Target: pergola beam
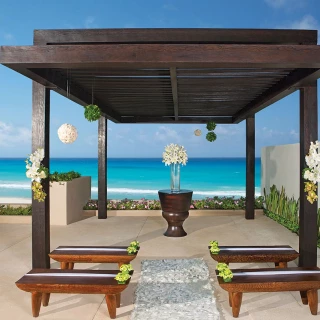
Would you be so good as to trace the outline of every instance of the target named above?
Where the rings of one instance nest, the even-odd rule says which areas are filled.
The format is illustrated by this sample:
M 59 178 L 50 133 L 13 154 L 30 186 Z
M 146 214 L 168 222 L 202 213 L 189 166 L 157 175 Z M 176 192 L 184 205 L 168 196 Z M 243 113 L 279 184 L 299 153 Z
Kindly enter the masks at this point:
M 113 67 L 157 68 L 182 67 L 193 68 L 211 67 L 216 68 L 231 68 L 235 67 L 248 68 L 320 68 L 320 46 L 310 45 L 241 45 L 219 44 L 128 44 L 124 45 L 118 44 L 98 44 L 94 45 L 65 45 L 43 46 L 0 46 L 0 63 L 6 65 L 15 64 L 25 68 L 60 68 L 69 69 L 78 68 L 82 69 L 89 68 Z
M 170 69 L 170 75 L 171 83 L 172 93 L 174 108 L 174 113 L 175 121 L 178 121 L 179 115 L 179 107 L 178 92 L 177 77 L 177 73 L 176 68 L 172 67 Z
M 212 121 L 218 124 L 231 124 L 233 120 L 231 116 L 222 117 L 216 116 L 218 117 L 186 117 L 180 116 L 176 121 L 175 117 L 171 117 L 151 116 L 131 116 L 133 117 L 127 116 L 129 117 L 122 117 L 121 119 L 121 123 L 163 123 L 168 124 L 172 123 L 187 124 L 192 124 L 190 123 L 198 124 L 207 123 L 208 121 Z
M 231 43 L 253 44 L 257 43 L 264 44 L 317 44 L 317 30 L 287 30 L 283 29 L 279 30 L 269 29 L 217 29 L 203 28 L 205 29 L 184 28 L 164 29 L 166 28 L 148 29 L 129 28 L 131 29 L 68 29 L 46 30 L 34 30 L 34 44 L 80 43 L 152 43 L 195 43 L 199 44 L 204 43 Z
M 302 85 L 315 80 L 320 77 L 320 69 L 297 69 L 269 89 L 258 97 L 258 98 L 251 102 L 234 116 L 234 123 L 239 123 L 247 117 L 260 111 L 270 105 L 292 93 L 298 89 Z

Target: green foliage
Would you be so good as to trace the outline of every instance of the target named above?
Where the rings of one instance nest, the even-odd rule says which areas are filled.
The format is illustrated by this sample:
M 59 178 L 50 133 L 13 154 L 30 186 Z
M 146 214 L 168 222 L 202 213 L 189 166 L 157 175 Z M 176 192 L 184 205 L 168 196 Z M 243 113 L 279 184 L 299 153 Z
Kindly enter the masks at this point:
M 270 189 L 270 193 L 267 195 L 264 189 L 265 203 L 264 214 L 288 229 L 297 234 L 299 234 L 299 200 L 295 200 L 294 198 L 288 198 L 285 194 L 285 190 L 282 186 L 282 188 L 279 192 L 274 184 Z M 318 240 L 317 245 L 320 249 L 320 209 L 318 209 L 317 216 L 318 236 Z
M 298 225 L 299 223 L 299 213 L 298 215 L 299 207 L 299 200 L 295 200 L 294 198 L 288 198 L 285 193 L 285 188 L 284 190 L 283 186 L 279 192 L 274 184 L 270 189 L 270 193 L 266 195 L 266 191 L 264 188 L 265 208 L 271 213 L 279 215 L 282 218 L 288 221 Z
M 206 127 L 208 131 L 212 131 L 215 130 L 216 126 L 216 123 L 214 122 L 208 122 L 206 126 Z
M 23 215 L 25 216 L 32 215 L 32 207 L 31 205 L 24 207 L 13 207 L 9 205 L 0 205 L 0 215 Z
M 233 197 L 218 197 L 216 196 L 212 198 L 207 198 L 200 200 L 192 200 L 190 207 L 190 209 L 205 209 L 232 210 L 245 209 L 245 198 L 243 197 L 237 199 Z M 107 209 L 110 210 L 161 210 L 161 205 L 159 200 L 147 200 L 145 199 L 137 200 L 124 199 L 119 201 L 111 200 L 107 200 Z M 85 210 L 98 210 L 98 200 L 91 200 L 82 208 Z M 264 198 L 261 196 L 255 199 L 255 209 L 263 209 Z
M 73 171 L 71 171 L 64 173 L 59 173 L 56 171 L 50 174 L 49 173 L 49 178 L 50 182 L 62 182 L 71 181 L 74 179 L 81 177 L 81 174 L 77 172 Z
M 216 134 L 213 132 L 208 132 L 206 136 L 206 139 L 210 142 L 214 142 L 217 138 Z
M 101 112 L 99 107 L 96 105 L 91 104 L 85 107 L 84 115 L 87 120 L 91 122 L 93 121 L 97 121 L 101 116 Z

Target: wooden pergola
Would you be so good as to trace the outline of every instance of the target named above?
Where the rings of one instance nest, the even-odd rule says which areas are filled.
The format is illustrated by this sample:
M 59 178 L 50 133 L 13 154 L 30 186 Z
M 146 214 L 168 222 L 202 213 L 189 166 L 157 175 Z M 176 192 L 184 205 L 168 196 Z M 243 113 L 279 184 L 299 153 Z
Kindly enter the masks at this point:
M 88 29 L 84 30 L 34 30 L 34 46 L 0 46 L 0 63 L 33 80 L 32 150 L 43 147 L 45 151 L 44 165 L 49 168 L 50 90 L 54 91 L 83 106 L 93 103 L 98 105 L 103 113 L 98 126 L 98 205 L 98 218 L 107 219 L 106 202 L 106 153 L 107 119 L 117 123 L 205 123 L 212 121 L 221 124 L 234 124 L 246 120 L 246 219 L 254 219 L 255 116 L 257 112 L 295 91 L 300 89 L 300 170 L 304 168 L 304 158 L 309 149 L 310 142 L 318 139 L 317 102 L 317 80 L 320 76 L 320 48 L 317 44 L 317 31 L 301 30 L 206 29 Z M 32 267 L 49 268 L 50 235 L 49 208 L 49 182 L 45 181 L 44 190 L 48 195 L 45 202 L 32 201 Z M 300 188 L 300 266 L 315 266 L 317 262 L 317 203 L 311 204 L 305 200 L 304 183 L 301 175 Z

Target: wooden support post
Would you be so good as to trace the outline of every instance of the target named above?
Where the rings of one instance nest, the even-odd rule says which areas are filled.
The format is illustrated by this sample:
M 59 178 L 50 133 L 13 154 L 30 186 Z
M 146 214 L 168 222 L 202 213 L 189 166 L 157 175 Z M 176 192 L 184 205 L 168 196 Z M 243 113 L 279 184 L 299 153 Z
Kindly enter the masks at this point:
M 43 179 L 43 190 L 47 195 L 44 202 L 39 202 L 32 197 L 32 268 L 50 268 L 50 260 L 49 256 L 50 248 L 50 208 L 49 179 Z M 46 89 L 43 85 L 33 82 L 32 93 L 32 152 L 39 148 L 44 148 L 44 154 L 43 165 L 49 169 L 49 142 L 50 106 L 50 89 Z
M 246 206 L 245 219 L 254 219 L 255 199 L 255 117 L 254 115 L 246 119 Z
M 306 192 L 304 192 L 304 183 L 305 181 L 302 176 L 302 171 L 306 166 L 305 161 L 305 157 L 309 152 L 310 143 L 318 140 L 318 121 L 317 98 L 317 83 L 316 81 L 309 85 L 311 86 L 301 88 L 300 91 L 300 174 L 299 172 L 300 180 L 300 208 L 299 239 L 299 250 L 300 254 L 299 261 L 299 266 L 304 267 L 313 267 L 317 266 L 317 239 L 318 235 L 317 218 L 317 200 L 312 204 L 306 199 Z
M 107 170 L 106 172 L 107 152 L 107 120 L 105 117 L 101 116 L 99 120 L 98 127 L 98 219 L 107 219 L 107 213 L 106 202 L 107 198 L 106 193 L 107 193 L 106 176 Z

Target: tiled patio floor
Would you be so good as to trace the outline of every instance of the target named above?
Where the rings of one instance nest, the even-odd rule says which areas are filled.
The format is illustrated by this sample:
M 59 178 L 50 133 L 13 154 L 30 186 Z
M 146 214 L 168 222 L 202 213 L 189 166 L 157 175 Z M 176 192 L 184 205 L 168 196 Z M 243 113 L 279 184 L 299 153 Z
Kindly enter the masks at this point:
M 135 287 L 139 277 L 140 261 L 144 259 L 183 258 L 204 258 L 211 270 L 217 303 L 221 311 L 221 319 L 232 319 L 231 310 L 228 304 L 228 297 L 226 292 L 220 289 L 214 275 L 215 263 L 209 256 L 207 248 L 208 242 L 213 239 L 217 239 L 221 245 L 268 245 L 287 244 L 298 250 L 298 237 L 294 234 L 259 213 L 255 220 L 248 221 L 243 218 L 243 214 L 231 211 L 208 216 L 192 216 L 186 220 L 185 226 L 188 236 L 183 238 L 168 238 L 163 236 L 166 224 L 162 217 L 146 217 L 142 216 L 130 217 L 111 217 L 106 220 L 99 220 L 94 217 L 63 227 L 51 227 L 51 250 L 60 245 L 125 245 L 137 238 L 141 243 L 141 249 L 138 258 L 133 261 L 135 273 L 130 285 L 123 295 L 121 308 L 117 310 L 117 319 L 129 319 L 132 308 L 132 303 Z M 27 224 L 0 224 L 0 320 L 32 320 L 30 294 L 19 290 L 14 284 L 20 277 L 31 269 L 31 226 Z M 310 314 L 309 307 L 301 303 L 299 293 L 295 292 L 282 293 L 244 293 L 239 319 L 245 320 L 250 319 L 259 320 L 268 319 L 273 320 L 316 319 Z M 41 309 L 39 319 L 48 320 L 58 319 L 65 320 L 96 320 L 109 319 L 106 305 L 103 295 L 53 294 L 49 306 Z M 114 269 L 117 265 L 97 264 L 78 264 L 75 268 L 94 269 Z M 235 264 L 231 267 L 256 267 L 259 265 L 247 264 Z M 52 261 L 51 268 L 59 268 L 58 263 Z M 260 264 L 260 267 L 267 267 L 267 264 Z M 296 266 L 293 261 L 289 266 Z

